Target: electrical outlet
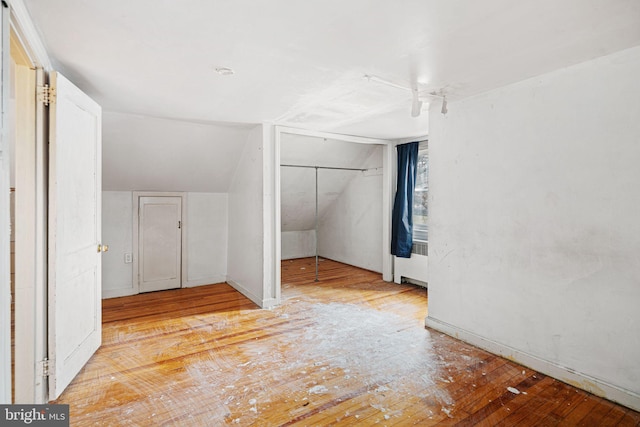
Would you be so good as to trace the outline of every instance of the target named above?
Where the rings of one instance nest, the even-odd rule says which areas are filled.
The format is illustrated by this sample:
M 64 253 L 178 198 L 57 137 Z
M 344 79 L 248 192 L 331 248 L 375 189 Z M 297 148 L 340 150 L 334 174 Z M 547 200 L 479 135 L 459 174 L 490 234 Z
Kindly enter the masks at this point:
M 125 253 L 124 258 L 124 262 L 127 263 L 132 263 L 132 254 L 130 253 Z

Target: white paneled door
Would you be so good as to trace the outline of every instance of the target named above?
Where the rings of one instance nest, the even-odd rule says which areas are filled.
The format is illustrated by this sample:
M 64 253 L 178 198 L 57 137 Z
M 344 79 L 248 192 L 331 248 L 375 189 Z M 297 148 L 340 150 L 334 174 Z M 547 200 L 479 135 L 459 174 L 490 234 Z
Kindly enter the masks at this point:
M 49 131 L 49 281 L 48 285 L 49 389 L 49 400 L 56 399 L 64 390 L 101 344 L 101 254 L 106 248 L 101 241 L 101 107 L 60 74 L 52 71 L 50 78 L 49 112 L 50 116 Z
M 138 258 L 139 288 L 140 292 L 145 292 L 177 288 L 181 287 L 181 264 L 182 254 L 181 250 L 182 234 L 181 218 L 182 210 L 182 197 L 159 196 L 157 197 L 139 197 Z

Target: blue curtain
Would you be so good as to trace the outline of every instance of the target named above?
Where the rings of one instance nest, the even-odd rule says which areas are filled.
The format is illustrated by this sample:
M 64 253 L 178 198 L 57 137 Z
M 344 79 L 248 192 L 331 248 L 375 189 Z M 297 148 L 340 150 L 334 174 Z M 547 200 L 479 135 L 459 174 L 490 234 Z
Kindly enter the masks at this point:
M 391 253 L 397 257 L 410 258 L 411 254 L 413 239 L 413 200 L 417 170 L 417 166 L 419 142 L 414 142 L 406 144 L 397 145 L 397 186 L 392 215 L 392 226 Z

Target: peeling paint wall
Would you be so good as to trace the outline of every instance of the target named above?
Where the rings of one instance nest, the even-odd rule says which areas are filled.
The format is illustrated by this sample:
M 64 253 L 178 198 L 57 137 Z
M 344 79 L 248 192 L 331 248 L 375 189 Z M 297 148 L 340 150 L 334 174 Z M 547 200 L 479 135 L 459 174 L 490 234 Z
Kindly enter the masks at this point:
M 640 214 L 640 46 L 628 50 L 563 69 L 450 104 L 446 117 L 434 105 L 430 117 L 430 183 L 429 318 L 433 319 L 618 388 L 636 396 L 640 393 Z

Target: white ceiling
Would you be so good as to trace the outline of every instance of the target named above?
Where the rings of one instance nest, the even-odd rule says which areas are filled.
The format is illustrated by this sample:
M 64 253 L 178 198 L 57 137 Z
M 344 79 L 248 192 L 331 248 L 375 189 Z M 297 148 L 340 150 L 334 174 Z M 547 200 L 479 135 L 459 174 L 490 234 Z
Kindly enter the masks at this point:
M 353 143 L 328 139 L 288 134 L 283 134 L 281 140 L 281 164 L 288 165 L 324 166 L 350 168 L 382 168 L 382 150 L 380 145 Z M 316 184 L 315 169 L 281 167 L 281 223 L 282 231 L 298 231 L 315 229 Z M 321 218 L 353 179 L 364 172 L 319 169 L 318 174 L 318 217 Z
M 99 102 L 105 110 L 196 121 L 254 123 L 273 121 L 298 127 L 383 138 L 414 136 L 428 133 L 426 113 L 418 118 L 410 117 L 410 92 L 364 80 L 364 74 L 373 74 L 406 86 L 417 84 L 422 91 L 443 90 L 454 100 L 640 44 L 640 1 L 636 0 L 385 0 L 190 0 L 182 2 L 162 0 L 121 0 L 99 1 L 75 0 L 24 0 L 56 67 Z M 214 72 L 215 67 L 232 67 L 236 75 L 223 77 Z

